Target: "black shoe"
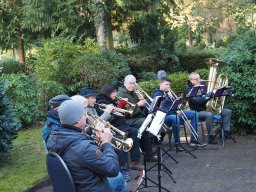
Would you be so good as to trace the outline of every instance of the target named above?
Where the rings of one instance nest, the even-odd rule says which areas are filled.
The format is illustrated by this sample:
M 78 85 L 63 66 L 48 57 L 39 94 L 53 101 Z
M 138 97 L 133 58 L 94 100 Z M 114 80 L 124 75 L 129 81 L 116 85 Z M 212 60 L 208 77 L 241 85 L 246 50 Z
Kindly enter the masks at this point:
M 176 152 L 183 152 L 185 150 L 178 145 L 175 145 L 175 148 Z
M 234 137 L 232 137 L 230 132 L 229 131 L 225 131 L 224 136 L 225 134 L 225 139 L 234 139 Z
M 209 135 L 208 142 L 208 144 L 217 144 L 217 140 L 216 142 L 215 136 L 211 135 Z
M 190 143 L 191 146 L 194 147 L 202 147 L 206 146 L 206 144 L 198 141 L 199 140 L 192 140 Z

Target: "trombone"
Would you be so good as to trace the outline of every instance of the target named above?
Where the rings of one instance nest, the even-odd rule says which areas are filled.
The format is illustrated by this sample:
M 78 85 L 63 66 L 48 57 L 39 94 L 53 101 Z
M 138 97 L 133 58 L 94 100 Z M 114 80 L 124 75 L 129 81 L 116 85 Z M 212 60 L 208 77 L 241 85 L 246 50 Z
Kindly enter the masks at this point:
M 194 137 L 195 138 L 198 140 L 198 135 L 194 128 L 187 117 L 182 109 L 178 109 L 181 111 L 181 116 L 184 122 L 189 128 L 191 133 Z M 167 94 L 169 98 L 173 101 L 178 98 L 176 94 L 170 89 L 169 89 Z
M 114 107 L 115 111 L 113 114 L 120 116 L 125 116 L 125 114 L 127 114 L 132 115 L 133 111 L 131 110 L 127 110 L 116 107 Z M 98 105 L 101 110 L 105 111 L 105 109 L 107 106 L 107 104 L 102 104 L 96 103 L 96 105 Z
M 152 104 L 154 103 L 154 99 L 149 96 L 136 82 L 135 87 L 135 92 L 136 94 L 141 96 L 146 102 L 146 107 L 149 112 L 152 111 L 151 106 L 145 99 L 143 95 L 143 93 Z M 165 131 L 166 131 L 170 128 L 164 123 L 162 126 L 162 127 L 164 130 Z
M 86 115 L 89 124 L 85 129 L 85 133 L 87 129 L 90 128 L 96 132 L 100 132 L 104 133 L 104 131 L 96 128 L 96 127 L 98 123 L 102 123 L 106 128 L 110 128 L 111 133 L 115 136 L 117 132 L 118 133 L 124 138 L 125 138 L 127 139 L 120 139 L 116 137 L 113 136 L 112 140 L 114 143 L 111 142 L 111 144 L 114 148 L 122 150 L 121 149 L 121 148 L 126 152 L 127 152 L 132 148 L 133 144 L 133 140 L 130 138 L 126 138 L 127 136 L 127 133 L 122 131 L 105 121 L 101 119 L 98 116 L 92 115 L 87 112 L 85 115 Z M 89 137 L 95 140 L 100 146 L 101 142 L 100 138 L 94 137 L 96 136 L 92 136 L 86 135 Z

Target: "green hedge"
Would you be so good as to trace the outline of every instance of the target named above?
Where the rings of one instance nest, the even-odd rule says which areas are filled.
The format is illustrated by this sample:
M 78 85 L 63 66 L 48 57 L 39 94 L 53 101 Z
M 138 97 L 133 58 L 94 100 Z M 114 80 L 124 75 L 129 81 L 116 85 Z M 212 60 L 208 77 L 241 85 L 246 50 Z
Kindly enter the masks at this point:
M 17 73 L 22 71 L 23 69 L 22 65 L 16 60 L 13 58 L 2 58 L 4 59 L 0 59 L 0 67 L 3 67 L 2 72 L 2 73 L 6 74 Z
M 23 74 L 2 74 L 1 79 L 5 84 L 6 89 L 6 93 L 9 98 L 12 105 L 16 112 L 17 117 L 22 124 L 24 126 L 33 124 L 38 123 L 39 120 L 43 120 L 45 116 L 45 112 L 47 111 L 48 107 L 48 103 L 49 99 L 58 94 L 64 93 L 64 90 L 61 85 L 55 82 L 43 81 L 39 81 L 30 76 Z
M 178 72 L 180 73 L 175 73 L 171 74 L 168 76 L 171 80 L 171 88 L 175 93 L 177 96 L 181 96 L 181 95 L 185 96 L 186 90 L 186 86 L 189 74 L 186 72 Z M 139 81 L 139 85 L 151 96 L 155 88 L 159 88 L 159 81 L 157 80 L 150 80 L 152 81 L 140 82 Z
M 230 85 L 234 88 L 234 97 L 228 98 L 226 100 L 226 106 L 233 110 L 233 120 L 234 130 L 238 131 L 242 134 L 251 133 L 256 133 L 256 117 L 255 119 L 256 111 L 256 88 L 255 90 L 256 82 L 256 32 L 249 32 L 244 34 L 237 37 L 233 42 L 229 44 L 227 52 L 220 58 L 228 64 L 223 70 L 228 76 Z
M 223 49 L 208 49 L 200 50 L 196 48 L 187 48 L 186 51 L 178 53 L 177 54 L 178 57 L 180 61 L 180 65 L 182 69 L 189 72 L 190 73 L 198 69 L 208 69 L 209 66 L 204 62 L 205 59 L 210 58 L 219 58 L 219 57 L 223 51 Z
M 34 55 L 35 59 L 35 70 L 38 76 L 41 80 L 48 81 L 55 81 L 62 85 L 70 94 L 74 94 L 82 87 L 86 85 L 92 86 L 97 89 L 101 87 L 104 83 L 108 82 L 115 83 L 123 81 L 124 76 L 130 73 L 129 67 L 125 61 L 124 56 L 115 52 L 102 52 L 98 46 L 97 43 L 92 40 L 88 39 L 87 40 L 84 45 L 74 44 L 71 40 L 59 38 L 55 38 L 44 42 L 42 47 L 38 51 L 36 55 Z

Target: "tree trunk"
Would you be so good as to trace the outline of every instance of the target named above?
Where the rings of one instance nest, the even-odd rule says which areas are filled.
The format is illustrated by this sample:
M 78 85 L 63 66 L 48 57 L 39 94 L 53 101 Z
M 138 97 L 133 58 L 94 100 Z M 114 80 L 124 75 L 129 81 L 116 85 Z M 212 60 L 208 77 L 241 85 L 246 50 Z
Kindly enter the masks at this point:
M 113 50 L 114 47 L 113 42 L 113 35 L 112 31 L 113 29 L 111 20 L 111 16 L 108 14 L 107 13 L 106 20 L 106 25 L 107 23 L 106 30 L 107 28 L 106 33 L 107 31 L 106 39 L 107 37 L 106 41 L 107 45 L 107 50 L 111 50 L 109 51 Z
M 188 40 L 189 46 L 192 46 L 193 44 L 192 32 L 190 24 L 188 24 Z
M 97 16 L 96 17 L 97 19 L 95 23 L 96 23 L 97 37 L 97 41 L 103 52 L 104 51 L 106 50 L 106 43 L 105 39 L 106 31 L 105 15 L 105 11 L 104 6 L 103 4 L 99 3 L 97 7 L 97 14 L 96 12 Z
M 24 65 L 25 65 L 25 56 L 24 43 L 21 32 L 19 32 L 18 37 L 18 50 L 19 62 Z

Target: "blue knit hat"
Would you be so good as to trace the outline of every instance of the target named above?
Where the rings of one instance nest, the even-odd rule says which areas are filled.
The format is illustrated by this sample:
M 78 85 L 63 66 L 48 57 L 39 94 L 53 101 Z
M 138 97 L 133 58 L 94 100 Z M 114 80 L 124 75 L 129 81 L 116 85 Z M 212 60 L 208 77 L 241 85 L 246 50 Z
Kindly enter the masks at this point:
M 49 104 L 54 108 L 60 106 L 62 102 L 66 101 L 67 100 L 71 100 L 71 98 L 69 96 L 65 95 L 58 95 L 49 100 Z
M 66 100 L 60 105 L 59 112 L 59 117 L 62 124 L 73 125 L 78 121 L 79 121 L 84 114 L 85 112 L 84 106 L 80 103 L 78 101 L 70 100 Z

